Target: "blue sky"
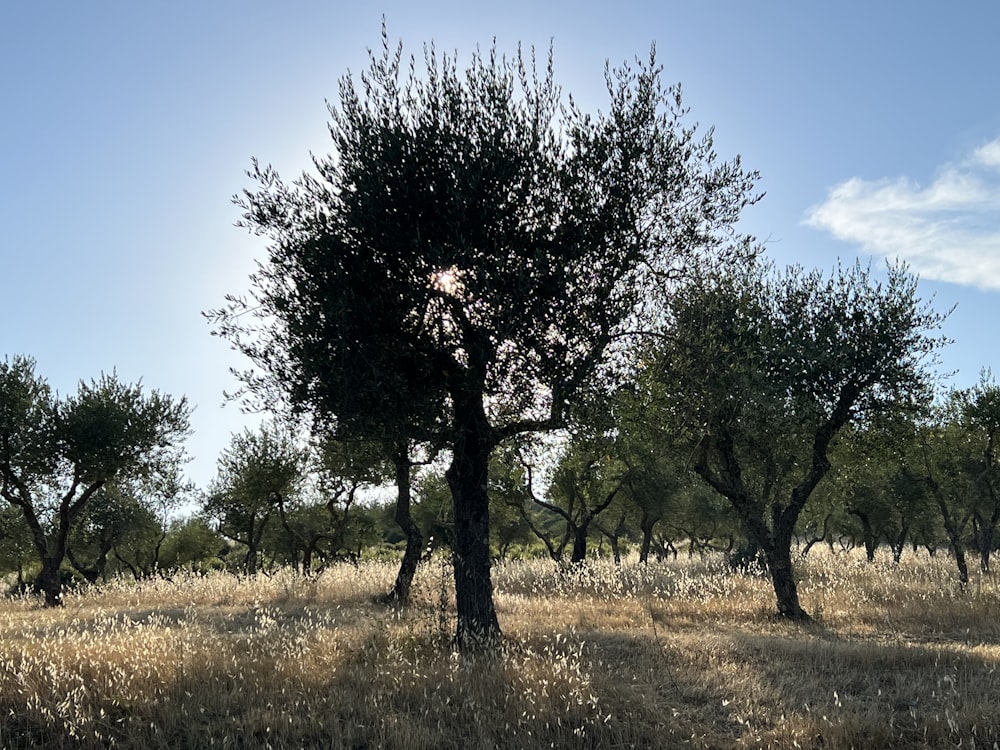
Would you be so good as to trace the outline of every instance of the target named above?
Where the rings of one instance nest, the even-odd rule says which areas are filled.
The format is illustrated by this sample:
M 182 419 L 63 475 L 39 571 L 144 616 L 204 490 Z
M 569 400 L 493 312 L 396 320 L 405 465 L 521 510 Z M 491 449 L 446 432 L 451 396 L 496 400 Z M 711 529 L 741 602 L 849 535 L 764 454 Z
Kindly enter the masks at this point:
M 645 55 L 655 41 L 667 82 L 681 81 L 693 121 L 715 126 L 719 156 L 741 154 L 747 167 L 760 170 L 766 198 L 744 216 L 743 229 L 762 238 L 775 262 L 830 269 L 839 259 L 902 257 L 921 275 L 923 292 L 942 310 L 958 305 L 945 330 L 956 341 L 942 354 L 955 386 L 972 385 L 983 366 L 1000 373 L 996 329 L 1000 298 L 1000 55 L 995 54 L 1000 7 L 997 3 L 736 1 L 579 3 L 511 1 L 499 4 L 386 2 L 382 5 L 315 1 L 31 2 L 11 0 L 0 5 L 0 169 L 0 261 L 0 355 L 28 354 L 59 392 L 73 392 L 79 379 L 115 369 L 123 379 L 189 398 L 195 407 L 190 476 L 206 485 L 230 433 L 254 422 L 232 405 L 221 408 L 223 390 L 237 386 L 227 369 L 242 362 L 200 317 L 230 292 L 243 292 L 262 242 L 231 226 L 240 216 L 229 197 L 249 184 L 243 173 L 255 155 L 291 179 L 309 165 L 309 153 L 328 151 L 326 99 L 335 100 L 339 76 L 365 68 L 366 48 L 378 45 L 383 13 L 392 36 L 417 55 L 427 40 L 466 59 L 477 44 L 514 52 L 518 43 L 554 48 L 557 79 L 587 110 L 604 107 L 603 65 Z

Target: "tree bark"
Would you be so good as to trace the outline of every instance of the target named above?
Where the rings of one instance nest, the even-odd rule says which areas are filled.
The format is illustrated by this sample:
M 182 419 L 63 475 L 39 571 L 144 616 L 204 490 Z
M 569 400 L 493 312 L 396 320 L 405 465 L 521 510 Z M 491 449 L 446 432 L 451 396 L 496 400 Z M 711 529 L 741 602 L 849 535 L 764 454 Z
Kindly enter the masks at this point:
M 783 538 L 785 534 L 779 533 L 774 534 L 775 538 L 762 545 L 768 569 L 776 597 L 778 612 L 781 616 L 794 621 L 809 621 L 810 617 L 800 604 L 791 558 L 791 538 L 789 533 L 787 540 Z
M 990 572 L 990 559 L 994 543 L 995 527 L 991 526 L 985 526 L 982 531 L 980 554 L 980 569 L 982 573 L 987 574 Z
M 62 584 L 60 569 L 67 552 L 69 535 L 73 525 L 86 503 L 98 489 L 104 485 L 103 481 L 94 482 L 77 495 L 79 484 L 76 480 L 73 484 L 61 499 L 57 515 L 57 524 L 51 536 L 46 534 L 35 512 L 27 491 L 22 487 L 18 487 L 17 495 L 5 491 L 4 496 L 10 502 L 20 508 L 31 533 L 41 566 L 38 582 L 45 597 L 45 607 L 62 606 Z
M 892 545 L 893 564 L 897 566 L 900 564 L 902 553 L 904 549 L 909 531 L 909 523 L 904 517 L 901 521 L 899 533 Z
M 589 523 L 585 523 L 581 525 L 576 525 L 573 529 L 573 546 L 571 556 L 571 564 L 582 564 L 586 559 L 587 547 L 589 528 Z
M 52 556 L 46 556 L 42 561 L 42 566 L 39 578 L 39 584 L 45 599 L 45 607 L 62 607 L 62 583 L 60 573 L 61 560 L 57 560 Z
M 410 510 L 411 506 L 411 463 L 404 450 L 400 450 L 394 457 L 396 477 L 397 496 L 395 512 L 395 520 L 405 534 L 406 546 L 393 588 L 385 597 L 385 602 L 403 606 L 408 604 L 413 580 L 423 549 L 423 537 L 419 528 L 412 518 Z
M 640 527 L 642 534 L 639 556 L 639 562 L 642 564 L 648 564 L 648 559 L 652 543 L 653 533 L 656 521 L 657 520 L 644 513 L 640 521 Z
M 964 589 L 969 582 L 968 568 L 965 553 L 965 546 L 962 536 L 970 515 L 958 520 L 951 511 L 949 504 L 943 492 L 937 482 L 931 477 L 927 477 L 927 481 L 937 502 L 951 549 L 955 557 L 956 565 L 958 570 L 960 586 Z
M 861 523 L 862 528 L 862 532 L 866 555 L 866 560 L 870 563 L 875 562 L 878 543 L 878 535 L 873 526 L 870 518 L 868 514 L 861 510 L 856 508 L 850 508 L 848 513 L 858 518 Z
M 453 392 L 455 423 L 455 432 L 452 461 L 445 475 L 453 497 L 455 538 L 453 548 L 453 558 L 456 593 L 457 622 L 456 642 L 461 652 L 489 652 L 497 650 L 502 635 L 494 606 L 489 541 L 488 465 L 492 445 L 490 430 L 481 396 Z

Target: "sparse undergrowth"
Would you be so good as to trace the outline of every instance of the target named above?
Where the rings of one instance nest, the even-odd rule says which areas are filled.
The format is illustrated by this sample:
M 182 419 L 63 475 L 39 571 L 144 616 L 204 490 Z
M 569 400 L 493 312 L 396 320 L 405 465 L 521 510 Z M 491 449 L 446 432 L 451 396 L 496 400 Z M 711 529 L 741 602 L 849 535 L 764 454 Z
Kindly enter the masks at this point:
M 815 622 L 799 626 L 773 618 L 771 592 L 765 579 L 730 573 L 719 558 L 616 567 L 603 561 L 569 572 L 543 560 L 500 564 L 494 569 L 497 603 L 506 638 L 504 655 L 493 661 L 460 659 L 452 650 L 453 604 L 448 565 L 438 559 L 419 570 L 413 607 L 399 613 L 375 604 L 375 597 L 390 587 L 395 571 L 391 564 L 373 562 L 339 566 L 309 580 L 287 571 L 246 580 L 222 574 L 110 585 L 68 595 L 64 609 L 48 610 L 28 598 L 0 602 L 0 747 L 285 748 L 300 747 L 371 748 L 886 747 L 992 747 L 1000 741 L 1000 587 L 988 576 L 975 580 L 964 593 L 955 585 L 951 560 L 917 555 L 905 558 L 901 567 L 815 551 L 802 566 L 801 595 Z

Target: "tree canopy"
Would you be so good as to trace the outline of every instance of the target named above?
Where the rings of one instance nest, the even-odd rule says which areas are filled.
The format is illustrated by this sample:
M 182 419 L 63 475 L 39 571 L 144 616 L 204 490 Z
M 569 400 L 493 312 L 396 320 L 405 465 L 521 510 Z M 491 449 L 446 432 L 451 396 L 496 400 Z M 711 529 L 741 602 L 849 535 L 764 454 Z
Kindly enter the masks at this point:
M 140 385 L 124 385 L 113 373 L 88 382 L 81 381 L 76 394 L 60 399 L 42 377 L 36 374 L 33 359 L 17 356 L 0 362 L 0 495 L 22 512 L 42 567 L 41 582 L 49 605 L 59 604 L 61 593 L 59 568 L 66 555 L 69 533 L 97 492 L 118 479 L 149 477 L 175 468 L 189 430 L 189 408 L 184 398 L 177 400 L 156 391 L 144 393 Z

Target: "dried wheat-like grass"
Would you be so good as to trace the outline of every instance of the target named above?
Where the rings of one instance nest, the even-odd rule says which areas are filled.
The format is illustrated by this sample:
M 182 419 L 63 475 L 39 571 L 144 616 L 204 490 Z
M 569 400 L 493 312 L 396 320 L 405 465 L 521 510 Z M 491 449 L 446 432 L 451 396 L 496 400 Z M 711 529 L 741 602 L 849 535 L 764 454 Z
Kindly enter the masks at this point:
M 395 566 L 378 562 L 336 566 L 311 579 L 286 571 L 245 579 L 221 573 L 135 583 L 122 581 L 66 595 L 66 607 L 49 611 L 27 596 L 0 602 L 0 747 L 440 748 L 607 747 L 989 747 L 999 741 L 1000 661 L 999 589 L 990 577 L 976 577 L 964 591 L 957 586 L 948 559 L 909 555 L 900 566 L 816 550 L 800 564 L 802 601 L 816 619 L 804 626 L 775 619 L 767 579 L 730 572 L 720 557 L 617 566 L 599 560 L 575 569 L 540 560 L 497 564 L 494 571 L 497 604 L 506 636 L 503 655 L 484 661 L 459 658 L 450 645 L 454 615 L 449 563 L 440 558 L 420 567 L 411 608 L 401 611 L 376 604 L 377 595 L 391 587 Z

